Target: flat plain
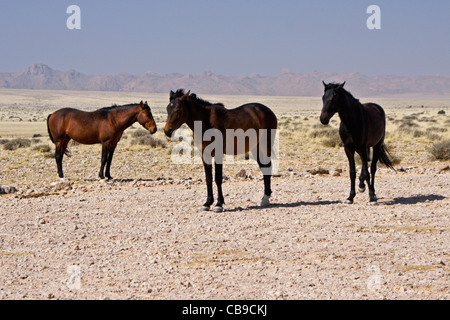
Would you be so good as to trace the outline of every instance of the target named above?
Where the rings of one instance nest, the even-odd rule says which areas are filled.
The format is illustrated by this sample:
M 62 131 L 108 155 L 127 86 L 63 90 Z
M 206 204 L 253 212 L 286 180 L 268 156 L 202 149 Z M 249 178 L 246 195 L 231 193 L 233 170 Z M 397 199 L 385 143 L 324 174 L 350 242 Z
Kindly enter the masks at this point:
M 197 95 L 212 102 L 223 102 L 229 109 L 248 102 L 261 102 L 274 110 L 279 122 L 277 172 L 273 178 L 271 206 L 263 208 L 257 207 L 263 193 L 262 175 L 255 162 L 236 159 L 224 165 L 225 212 L 219 213 L 199 211 L 206 197 L 203 167 L 193 158 L 192 163 L 175 164 L 171 157 L 181 142 L 168 140 L 163 133 L 169 94 L 18 90 L 0 89 L 0 186 L 16 192 L 0 195 L 0 299 L 450 299 L 450 242 L 450 170 L 445 145 L 450 139 L 450 96 L 427 96 L 357 97 L 362 102 L 376 102 L 385 109 L 387 116 L 386 143 L 395 162 L 396 171 L 379 166 L 375 183 L 379 204 L 369 207 L 367 193 L 357 195 L 353 206 L 342 203 L 349 193 L 348 163 L 337 134 L 339 119 L 336 114 L 329 126 L 321 126 L 319 116 L 322 104 L 320 97 L 276 97 Z M 137 123 L 126 131 L 116 150 L 111 169 L 112 181 L 98 180 L 101 145 L 69 144 L 72 157 L 65 157 L 63 163 L 66 181 L 59 181 L 53 156 L 54 146 L 48 137 L 45 121 L 47 115 L 65 106 L 89 111 L 115 104 L 133 103 L 148 100 L 159 130 L 152 138 Z M 190 130 L 181 127 L 178 135 L 187 136 Z

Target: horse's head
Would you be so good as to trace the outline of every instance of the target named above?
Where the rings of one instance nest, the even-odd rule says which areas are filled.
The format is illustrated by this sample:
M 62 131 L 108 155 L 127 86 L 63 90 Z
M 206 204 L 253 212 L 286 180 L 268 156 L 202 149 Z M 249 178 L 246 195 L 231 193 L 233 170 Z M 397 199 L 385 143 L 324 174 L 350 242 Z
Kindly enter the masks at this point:
M 168 115 L 164 131 L 167 136 L 171 137 L 172 133 L 176 130 L 183 124 L 187 122 L 189 114 L 188 111 L 188 107 L 190 91 L 186 93 L 180 89 L 175 93 L 172 91 L 170 92 L 169 103 L 167 107 L 167 111 Z
M 154 134 L 157 130 L 156 124 L 152 115 L 150 108 L 147 103 L 147 101 L 144 103 L 142 100 L 140 103 L 140 109 L 137 115 L 137 120 L 144 128 L 150 132 L 150 134 Z
M 327 125 L 334 114 L 339 111 L 339 104 L 338 102 L 340 94 L 345 84 L 345 81 L 341 84 L 330 83 L 328 84 L 322 81 L 324 86 L 324 94 L 322 98 L 323 102 L 323 106 L 320 117 L 321 124 Z

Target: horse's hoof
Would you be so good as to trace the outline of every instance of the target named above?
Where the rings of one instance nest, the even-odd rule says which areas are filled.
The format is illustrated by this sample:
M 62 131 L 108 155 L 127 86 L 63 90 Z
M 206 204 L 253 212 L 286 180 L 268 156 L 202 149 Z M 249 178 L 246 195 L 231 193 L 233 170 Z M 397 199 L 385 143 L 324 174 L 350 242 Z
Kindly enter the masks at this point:
M 265 195 L 264 195 L 261 201 L 260 206 L 263 207 L 269 206 L 270 204 L 269 196 Z
M 360 193 L 364 193 L 365 191 L 365 187 L 361 188 L 360 186 L 358 189 L 358 190 Z
M 208 206 L 202 206 L 201 211 L 209 211 L 210 209 L 210 207 Z
M 369 205 L 373 206 L 378 204 L 377 200 L 373 200 L 375 201 L 371 201 L 370 200 Z
M 68 179 L 66 178 L 60 178 L 60 182 L 68 182 Z
M 353 200 L 347 199 L 346 199 L 344 203 L 347 204 L 353 204 Z
M 214 208 L 214 212 L 223 212 L 224 211 L 223 207 L 219 206 L 215 206 Z

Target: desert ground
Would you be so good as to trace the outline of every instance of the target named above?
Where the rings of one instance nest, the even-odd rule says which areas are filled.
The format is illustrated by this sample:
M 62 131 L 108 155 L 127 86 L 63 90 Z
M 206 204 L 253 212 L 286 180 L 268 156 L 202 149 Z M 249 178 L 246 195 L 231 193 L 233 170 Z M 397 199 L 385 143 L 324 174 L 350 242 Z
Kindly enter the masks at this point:
M 450 299 L 450 175 L 448 153 L 450 137 L 450 96 L 425 96 L 357 97 L 362 102 L 372 101 L 381 105 L 387 113 L 386 143 L 394 160 L 396 171 L 379 165 L 375 184 L 379 205 L 369 206 L 367 192 L 357 194 L 353 205 L 343 204 L 350 187 L 347 160 L 337 134 L 339 119 L 336 115 L 327 127 L 320 125 L 321 97 L 276 97 L 197 95 L 213 102 L 223 102 L 229 109 L 248 102 L 261 102 L 273 109 L 279 122 L 277 171 L 272 180 L 271 206 L 259 208 L 263 192 L 262 175 L 254 161 L 237 158 L 224 165 L 225 211 L 220 213 L 199 211 L 207 196 L 203 168 L 194 158 L 191 163 L 175 164 L 171 158 L 181 142 L 168 140 L 163 133 L 169 94 L 20 90 L 0 89 L 0 261 L 0 299 L 355 299 Z M 158 127 L 158 132 L 151 137 L 136 123 L 126 131 L 116 150 L 111 168 L 112 180 L 99 180 L 101 146 L 69 144 L 72 156 L 64 158 L 63 165 L 66 180 L 60 181 L 53 156 L 54 146 L 49 139 L 45 122 L 47 115 L 63 107 L 73 107 L 89 111 L 115 104 L 135 103 L 147 99 Z M 188 128 L 180 128 L 178 135 L 189 135 Z

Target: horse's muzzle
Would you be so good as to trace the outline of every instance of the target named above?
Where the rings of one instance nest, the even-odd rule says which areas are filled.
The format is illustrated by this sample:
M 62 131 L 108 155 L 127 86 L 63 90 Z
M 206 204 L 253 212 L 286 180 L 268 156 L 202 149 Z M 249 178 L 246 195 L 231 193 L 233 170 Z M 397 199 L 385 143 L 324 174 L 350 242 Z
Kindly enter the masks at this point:
M 148 130 L 150 134 L 152 134 L 156 133 L 157 129 L 156 125 L 155 127 Z
M 324 125 L 328 125 L 330 118 L 328 115 L 329 114 L 321 114 L 320 117 L 320 122 Z
M 170 129 L 165 129 L 164 132 L 167 137 L 171 138 L 172 136 L 172 134 L 174 130 Z

